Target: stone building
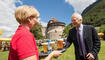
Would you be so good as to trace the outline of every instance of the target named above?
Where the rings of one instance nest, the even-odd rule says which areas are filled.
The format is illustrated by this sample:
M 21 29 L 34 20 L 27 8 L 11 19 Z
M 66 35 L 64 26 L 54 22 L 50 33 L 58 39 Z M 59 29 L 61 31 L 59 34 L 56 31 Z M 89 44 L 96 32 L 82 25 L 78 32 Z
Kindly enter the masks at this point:
M 64 29 L 65 25 L 65 23 L 64 22 L 60 22 L 54 18 L 53 18 L 48 22 L 46 30 L 46 34 L 44 35 L 46 35 L 46 39 L 54 40 L 59 39 L 60 39 Z
M 42 31 L 42 35 L 46 37 L 46 27 L 41 27 Z

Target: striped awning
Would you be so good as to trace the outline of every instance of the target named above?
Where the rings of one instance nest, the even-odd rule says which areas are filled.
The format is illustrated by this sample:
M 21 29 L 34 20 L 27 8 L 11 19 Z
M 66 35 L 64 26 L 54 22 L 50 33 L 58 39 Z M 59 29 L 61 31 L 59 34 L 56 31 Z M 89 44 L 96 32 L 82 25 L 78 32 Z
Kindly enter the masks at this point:
M 0 38 L 0 41 L 7 41 L 7 42 L 11 41 L 11 38 Z

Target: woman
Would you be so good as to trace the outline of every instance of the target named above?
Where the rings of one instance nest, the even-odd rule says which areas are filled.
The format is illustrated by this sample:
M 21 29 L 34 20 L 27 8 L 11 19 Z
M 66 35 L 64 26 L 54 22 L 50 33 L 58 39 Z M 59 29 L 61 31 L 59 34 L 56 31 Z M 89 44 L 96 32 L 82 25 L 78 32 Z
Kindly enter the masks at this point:
M 8 55 L 8 60 L 39 60 L 39 54 L 38 49 L 36 45 L 35 39 L 33 35 L 30 31 L 31 30 L 34 28 L 35 24 L 39 23 L 38 22 L 39 12 L 34 8 L 30 6 L 21 6 L 17 8 L 16 7 L 15 16 L 15 17 L 18 23 L 20 24 L 13 37 L 12 38 L 10 45 L 9 56 Z M 53 57 L 57 57 L 61 55 L 61 52 L 59 51 L 53 51 L 52 53 L 48 55 L 49 56 L 45 58 L 45 60 L 49 60 Z

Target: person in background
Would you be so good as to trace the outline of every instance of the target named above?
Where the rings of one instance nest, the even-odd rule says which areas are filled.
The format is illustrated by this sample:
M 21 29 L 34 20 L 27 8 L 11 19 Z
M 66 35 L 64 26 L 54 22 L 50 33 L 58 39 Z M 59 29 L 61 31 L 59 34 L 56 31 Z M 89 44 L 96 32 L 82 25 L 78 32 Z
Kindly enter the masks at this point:
M 82 16 L 78 13 L 74 13 L 72 16 L 71 22 L 72 22 L 73 27 L 69 32 L 69 37 L 68 35 L 67 40 L 65 48 L 69 48 L 72 43 L 74 44 L 75 50 L 75 54 L 76 58 L 74 59 L 79 60 L 98 60 L 98 56 L 97 55 L 100 50 L 100 41 L 96 31 L 94 27 L 89 25 L 83 25 L 82 22 L 83 21 Z
M 9 53 L 8 60 L 39 60 L 39 54 L 38 49 L 36 44 L 35 39 L 33 35 L 30 31 L 31 30 L 34 28 L 35 24 L 39 23 L 38 22 L 39 13 L 36 9 L 31 6 L 23 5 L 25 6 L 18 6 L 20 7 L 16 8 L 15 13 L 15 17 L 18 23 L 20 24 L 18 28 L 13 36 L 10 44 Z M 62 53 L 59 51 L 54 51 L 46 57 L 45 60 L 51 60 L 52 57 L 57 57 L 61 55 Z

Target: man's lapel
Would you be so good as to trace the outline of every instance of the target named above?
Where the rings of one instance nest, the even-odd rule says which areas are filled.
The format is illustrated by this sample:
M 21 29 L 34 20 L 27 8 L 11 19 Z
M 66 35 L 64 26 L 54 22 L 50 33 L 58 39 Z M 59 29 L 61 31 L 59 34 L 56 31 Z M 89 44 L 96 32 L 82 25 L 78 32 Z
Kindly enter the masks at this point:
M 75 41 L 79 43 L 77 36 L 77 31 L 75 27 L 74 32 L 74 37 L 73 35 L 74 40 L 77 40 Z
M 86 31 L 86 27 L 87 26 L 83 25 L 83 39 L 84 41 L 86 37 L 86 33 L 87 29 Z

